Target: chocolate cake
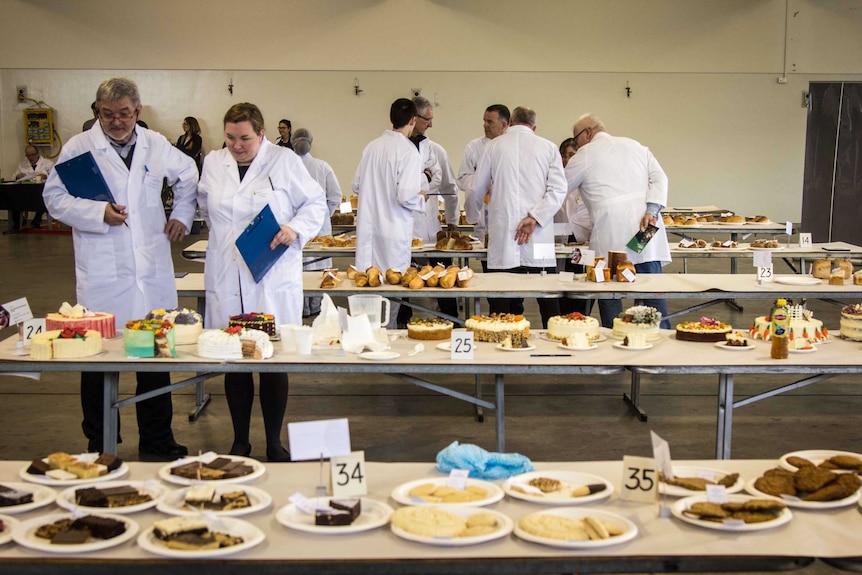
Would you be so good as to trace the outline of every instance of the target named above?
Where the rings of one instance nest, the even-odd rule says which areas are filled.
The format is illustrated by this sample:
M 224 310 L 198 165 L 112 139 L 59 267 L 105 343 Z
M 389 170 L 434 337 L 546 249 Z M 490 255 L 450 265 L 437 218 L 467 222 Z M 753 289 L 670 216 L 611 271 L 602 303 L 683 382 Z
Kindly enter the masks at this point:
M 116 456 L 108 453 L 102 453 L 93 463 L 104 465 L 107 467 L 109 473 L 117 469 L 122 465 L 123 461 Z
M 91 535 L 88 529 L 82 529 L 80 530 L 73 530 L 61 531 L 57 533 L 51 539 L 51 544 L 62 544 L 66 545 L 73 544 L 83 544 L 87 543 Z
M 109 518 L 92 515 L 87 515 L 77 519 L 71 525 L 72 530 L 88 529 L 92 537 L 100 539 L 109 539 L 120 535 L 126 531 L 126 526 L 124 522 Z
M 351 513 L 347 511 L 331 509 L 317 509 L 315 512 L 315 525 L 322 526 L 346 526 L 351 524 L 353 520 Z
M 254 471 L 253 467 L 243 461 L 235 460 L 223 457 L 220 457 L 208 463 L 192 462 L 171 468 L 171 474 L 186 478 L 200 480 L 217 480 L 233 478 L 245 476 L 250 474 Z
M 25 504 L 33 502 L 33 494 L 31 493 L 11 488 L 0 484 L 0 507 L 5 507 Z
M 40 458 L 38 458 L 33 460 L 27 470 L 27 473 L 34 475 L 45 475 L 50 468 L 47 462 Z
M 329 503 L 330 507 L 337 510 L 348 511 L 351 515 L 351 523 L 357 519 L 361 512 L 361 499 L 331 499 Z

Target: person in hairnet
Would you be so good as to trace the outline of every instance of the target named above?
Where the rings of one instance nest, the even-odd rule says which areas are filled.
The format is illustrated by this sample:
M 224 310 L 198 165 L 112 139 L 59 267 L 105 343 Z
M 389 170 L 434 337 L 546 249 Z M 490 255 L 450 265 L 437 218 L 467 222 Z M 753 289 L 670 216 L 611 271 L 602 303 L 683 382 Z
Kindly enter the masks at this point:
M 291 140 L 294 152 L 299 156 L 311 176 L 321 187 L 325 192 L 328 211 L 327 217 L 323 219 L 320 229 L 316 235 L 328 235 L 332 233 L 331 218 L 341 203 L 342 191 L 336 176 L 330 164 L 323 160 L 313 157 L 310 152 L 314 138 L 308 129 L 300 128 L 293 133 Z M 332 259 L 311 256 L 303 258 L 303 269 L 307 271 L 322 270 L 332 267 Z M 305 296 L 303 307 L 303 317 L 313 316 L 320 312 L 321 296 Z

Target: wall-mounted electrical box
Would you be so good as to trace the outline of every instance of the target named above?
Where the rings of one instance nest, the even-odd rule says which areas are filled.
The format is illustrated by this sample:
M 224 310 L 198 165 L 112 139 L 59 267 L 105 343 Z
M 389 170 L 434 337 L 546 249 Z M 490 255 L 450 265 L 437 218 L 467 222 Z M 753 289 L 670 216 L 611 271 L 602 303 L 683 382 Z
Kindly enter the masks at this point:
M 53 110 L 50 108 L 28 108 L 23 111 L 24 126 L 27 143 L 37 145 L 51 145 L 54 139 L 53 116 Z

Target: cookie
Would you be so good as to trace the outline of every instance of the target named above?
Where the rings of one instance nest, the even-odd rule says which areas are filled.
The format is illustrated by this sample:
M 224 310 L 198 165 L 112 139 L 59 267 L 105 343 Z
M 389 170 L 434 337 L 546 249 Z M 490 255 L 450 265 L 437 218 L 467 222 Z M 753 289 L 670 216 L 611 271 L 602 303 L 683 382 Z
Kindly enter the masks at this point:
M 408 492 L 409 496 L 414 496 L 419 497 L 432 494 L 437 488 L 434 484 L 430 483 L 422 484 L 414 487 Z
M 391 524 L 407 532 L 426 537 L 455 537 L 467 529 L 466 522 L 457 515 L 436 507 L 403 507 L 395 511 L 391 517 Z
M 467 519 L 466 524 L 468 528 L 479 526 L 497 526 L 497 517 L 490 513 L 479 513 L 471 516 Z
M 467 527 L 464 531 L 460 533 L 459 537 L 477 537 L 487 535 L 492 533 L 497 530 L 497 526 L 483 525 L 478 525 L 471 527 Z
M 543 514 L 533 514 L 519 520 L 518 525 L 524 531 L 542 538 L 562 540 L 588 540 L 589 536 L 583 521 L 555 515 Z

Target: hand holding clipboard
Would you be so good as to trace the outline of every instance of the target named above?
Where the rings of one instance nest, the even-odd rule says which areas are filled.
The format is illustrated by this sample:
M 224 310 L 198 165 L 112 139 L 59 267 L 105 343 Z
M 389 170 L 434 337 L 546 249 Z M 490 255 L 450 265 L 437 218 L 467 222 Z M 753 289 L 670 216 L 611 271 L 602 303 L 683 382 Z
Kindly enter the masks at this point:
M 275 218 L 270 206 L 267 204 L 236 240 L 235 244 L 257 283 L 261 280 L 288 248 L 286 244 L 279 244 L 274 248 L 270 247 L 274 237 L 280 232 L 281 228 Z
M 118 205 L 108 185 L 91 152 L 87 152 L 56 165 L 55 169 L 63 182 L 70 195 L 81 198 L 107 202 L 115 212 L 121 215 L 125 215 Z M 128 223 L 124 219 L 122 223 L 128 227 Z

